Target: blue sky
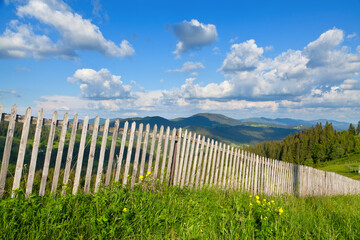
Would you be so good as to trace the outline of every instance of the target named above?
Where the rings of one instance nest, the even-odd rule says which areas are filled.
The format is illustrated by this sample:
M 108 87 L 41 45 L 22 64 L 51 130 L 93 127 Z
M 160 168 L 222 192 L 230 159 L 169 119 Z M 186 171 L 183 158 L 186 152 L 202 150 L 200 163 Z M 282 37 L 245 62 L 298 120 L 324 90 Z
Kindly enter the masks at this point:
M 172 118 L 203 112 L 219 113 L 239 119 L 251 117 L 286 117 L 310 120 L 322 118 L 354 122 L 360 121 L 360 24 L 360 1 L 155 1 L 47 0 L 8 0 L 0 2 L 0 101 L 4 106 L 5 111 L 9 112 L 12 104 L 17 104 L 22 114 L 29 105 L 35 111 L 43 107 L 48 116 L 55 110 L 64 113 L 106 117 L 162 116 Z

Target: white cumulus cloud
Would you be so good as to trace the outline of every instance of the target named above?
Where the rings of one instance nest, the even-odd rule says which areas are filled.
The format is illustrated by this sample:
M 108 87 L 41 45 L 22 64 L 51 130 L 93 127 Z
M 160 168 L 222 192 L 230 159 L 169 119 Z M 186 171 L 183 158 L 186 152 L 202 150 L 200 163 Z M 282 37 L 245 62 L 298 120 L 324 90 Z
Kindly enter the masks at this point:
M 54 28 L 59 33 L 61 37 L 57 39 L 56 43 L 51 40 L 49 36 L 44 35 L 38 35 L 33 32 L 29 24 L 19 24 L 12 28 L 7 28 L 0 38 L 0 55 L 8 57 L 43 57 L 53 55 L 71 59 L 77 56 L 76 50 L 87 50 L 99 52 L 107 56 L 116 57 L 122 57 L 134 55 L 134 50 L 128 41 L 124 40 L 118 45 L 112 41 L 105 39 L 99 28 L 88 19 L 84 19 L 81 15 L 74 13 L 68 5 L 61 0 L 29 0 L 26 4 L 17 6 L 17 14 L 23 21 L 27 18 L 33 18 L 46 25 Z M 5 43 L 10 40 L 16 43 L 11 45 Z
M 205 67 L 201 62 L 197 62 L 187 61 L 189 62 L 185 62 L 180 69 L 173 69 L 166 71 L 169 72 L 191 72 L 198 69 L 204 69 Z
M 187 51 L 200 48 L 204 46 L 209 45 L 216 41 L 217 41 L 217 33 L 216 26 L 212 24 L 204 24 L 195 19 L 190 20 L 192 21 L 185 21 L 176 24 L 172 26 L 175 37 L 179 39 L 179 41 L 176 46 L 176 50 L 173 53 L 177 55 L 180 55 Z
M 82 97 L 90 99 L 122 99 L 131 97 L 131 86 L 123 84 L 124 83 L 120 80 L 122 76 L 112 75 L 108 69 L 102 69 L 98 71 L 91 69 L 77 69 L 73 76 L 68 78 L 68 81 L 80 84 L 81 94 Z

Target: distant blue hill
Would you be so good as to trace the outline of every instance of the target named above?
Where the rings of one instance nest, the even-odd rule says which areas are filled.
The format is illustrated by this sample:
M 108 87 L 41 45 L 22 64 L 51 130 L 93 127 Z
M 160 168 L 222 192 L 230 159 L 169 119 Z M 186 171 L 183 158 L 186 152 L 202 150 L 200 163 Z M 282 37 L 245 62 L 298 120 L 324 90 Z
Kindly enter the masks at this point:
M 139 118 L 141 117 L 120 119 L 120 128 L 122 128 L 127 120 L 130 123 L 134 121 L 138 124 L 150 124 L 151 130 L 156 123 L 159 128 L 162 124 L 165 127 L 188 129 L 204 136 L 209 137 L 222 142 L 240 144 L 254 144 L 265 141 L 281 140 L 287 136 L 302 129 L 314 126 L 320 121 L 323 125 L 327 122 L 332 122 L 334 128 L 338 130 L 347 130 L 350 123 L 322 119 L 310 121 L 286 118 L 278 118 L 274 119 L 266 118 L 250 118 L 238 120 L 220 114 L 200 113 L 189 117 L 172 119 L 171 120 L 158 116 Z M 110 119 L 110 127 L 114 126 L 115 119 Z M 105 119 L 101 118 L 100 121 L 100 125 L 104 124 Z M 89 120 L 90 125 L 94 123 L 94 118 Z

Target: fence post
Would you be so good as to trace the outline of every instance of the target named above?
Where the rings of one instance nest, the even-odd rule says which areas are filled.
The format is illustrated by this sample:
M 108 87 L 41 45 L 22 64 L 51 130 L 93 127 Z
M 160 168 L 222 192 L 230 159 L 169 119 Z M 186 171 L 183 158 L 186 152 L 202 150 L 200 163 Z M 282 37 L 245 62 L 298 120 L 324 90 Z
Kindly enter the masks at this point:
M 169 180 L 169 184 L 167 185 L 173 185 L 174 178 L 176 165 L 176 161 L 178 154 L 177 156 L 177 151 L 178 141 L 179 131 L 176 132 L 174 147 L 173 153 L 171 166 L 171 170 Z M 180 134 L 181 136 L 181 131 Z M 170 167 L 169 165 L 168 167 Z

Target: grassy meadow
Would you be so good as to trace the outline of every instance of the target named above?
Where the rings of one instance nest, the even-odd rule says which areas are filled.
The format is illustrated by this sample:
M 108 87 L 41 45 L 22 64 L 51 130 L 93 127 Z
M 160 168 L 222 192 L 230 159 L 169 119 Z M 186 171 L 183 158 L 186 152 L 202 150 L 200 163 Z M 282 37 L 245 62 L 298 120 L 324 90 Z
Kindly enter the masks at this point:
M 0 200 L 0 239 L 155 239 L 360 239 L 360 195 L 350 196 L 308 197 L 300 198 L 289 196 L 259 196 L 227 190 L 208 189 L 198 190 L 184 188 L 160 186 L 153 187 L 146 179 L 134 189 L 123 188 L 118 184 L 93 195 L 80 193 L 76 195 L 38 197 L 34 195 L 26 199 L 22 191 L 17 190 L 17 198 L 8 198 Z

